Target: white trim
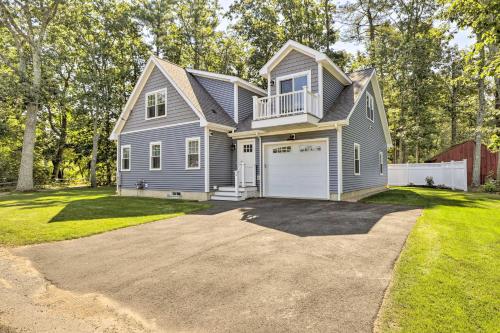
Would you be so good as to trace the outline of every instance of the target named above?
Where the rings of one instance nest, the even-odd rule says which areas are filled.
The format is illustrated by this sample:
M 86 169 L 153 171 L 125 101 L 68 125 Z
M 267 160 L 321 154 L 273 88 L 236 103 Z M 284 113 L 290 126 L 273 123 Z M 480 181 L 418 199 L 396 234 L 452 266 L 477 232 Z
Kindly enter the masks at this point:
M 361 159 L 360 144 L 356 143 L 354 143 L 354 147 L 353 154 L 354 154 L 353 159 L 353 169 L 354 175 L 361 175 Z M 358 148 L 359 162 L 359 172 L 356 172 L 356 147 Z
M 120 171 L 131 171 L 131 145 L 129 144 L 127 145 L 122 145 L 120 148 Z M 123 150 L 124 148 L 128 148 L 129 150 L 129 167 L 128 169 L 124 169 L 123 166 Z
M 330 165 L 329 160 L 329 152 L 330 148 L 329 143 L 329 137 L 324 137 L 322 138 L 308 139 L 288 141 L 284 141 L 268 142 L 262 143 L 261 151 L 264 151 L 262 155 L 262 166 L 266 165 L 265 164 L 265 151 L 266 146 L 271 145 L 276 145 L 287 144 L 289 145 L 297 143 L 310 142 L 322 141 L 326 142 L 326 175 L 327 177 L 326 196 L 323 198 L 329 200 L 330 198 L 330 184 L 329 169 Z M 263 189 L 262 191 L 263 195 L 261 196 L 266 197 L 266 181 L 265 177 L 261 177 L 260 184 Z
M 233 109 L 234 114 L 233 118 L 236 124 L 238 123 L 238 117 L 239 113 L 238 106 L 239 108 L 238 97 L 238 87 L 239 87 L 237 83 L 234 83 L 233 101 L 234 103 L 234 111 Z
M 264 77 L 269 74 L 272 70 L 287 54 L 293 50 L 295 50 L 311 57 L 314 58 L 316 62 L 320 62 L 325 65 L 328 71 L 338 79 L 342 83 L 345 85 L 353 84 L 349 77 L 324 54 L 311 48 L 292 40 L 288 40 L 259 71 L 259 74 Z
M 366 108 L 366 115 L 367 119 L 374 123 L 375 122 L 374 107 L 375 107 L 374 103 L 374 99 L 372 95 L 367 91 L 366 92 L 366 104 L 365 102 Z M 368 113 L 369 107 L 371 108 L 372 118 L 369 117 Z
M 380 175 L 384 175 L 383 171 L 384 169 L 384 156 L 382 151 L 379 151 L 379 166 L 378 164 L 379 169 L 379 173 Z M 380 173 L 380 169 L 382 170 Z
M 266 91 L 259 87 L 247 81 L 235 76 L 228 75 L 211 72 L 199 70 L 188 68 L 186 68 L 186 71 L 199 76 L 205 77 L 233 83 L 241 85 L 242 87 L 255 93 L 260 94 L 266 95 Z
M 343 153 L 342 144 L 342 126 L 339 126 L 337 130 L 337 183 L 338 187 L 337 190 L 338 196 L 337 200 L 341 202 L 341 196 L 343 192 L 343 166 L 342 151 Z
M 320 113 L 321 117 L 319 118 L 323 118 L 324 113 L 323 106 L 324 89 L 323 76 L 323 67 L 321 63 L 318 63 L 318 83 L 319 103 Z
M 120 147 L 120 139 L 118 136 L 116 144 L 116 152 L 117 156 L 116 165 L 116 189 L 117 193 L 120 193 L 117 191 L 119 191 L 121 183 L 121 176 L 120 172 L 121 164 L 121 157 L 120 152 L 121 154 Z
M 388 126 L 387 117 L 384 106 L 382 97 L 376 76 L 376 72 L 375 69 L 370 77 L 369 82 L 365 86 L 359 95 L 348 115 L 347 120 L 348 122 L 361 99 L 368 86 L 370 81 L 372 84 L 373 90 L 375 94 L 375 98 L 377 103 L 377 107 L 381 121 L 384 134 L 388 148 L 392 147 L 392 141 L 389 130 Z
M 298 114 L 287 116 L 282 117 L 272 118 L 257 120 L 253 120 L 251 124 L 252 129 L 268 128 L 286 125 L 301 124 L 314 124 L 318 123 L 320 119 L 312 114 L 306 113 L 301 113 L 303 114 Z
M 162 142 L 160 141 L 156 141 L 154 142 L 150 142 L 149 149 L 149 170 L 152 171 L 161 171 L 162 169 Z M 152 168 L 152 149 L 153 145 L 159 145 L 160 147 L 160 157 L 159 155 L 160 161 L 160 167 L 158 168 Z
M 167 116 L 167 88 L 163 88 L 145 93 L 145 120 L 151 120 L 161 118 L 163 118 Z M 157 116 L 158 110 L 157 97 L 157 93 L 161 93 L 159 92 L 163 92 L 165 97 L 165 114 L 162 116 Z M 155 116 L 153 117 L 148 117 L 148 98 L 151 94 L 155 96 Z
M 121 112 L 121 113 L 109 138 L 111 140 L 117 140 L 117 138 L 123 128 L 133 106 L 136 102 L 146 82 L 153 70 L 154 66 L 153 59 L 152 55 L 147 62 L 144 69 L 135 85 L 133 90 Z
M 204 120 L 206 121 L 205 117 L 202 111 L 200 110 L 196 107 L 194 105 L 189 98 L 185 95 L 183 91 L 176 83 L 171 77 L 168 73 L 159 62 L 160 60 L 153 56 L 152 58 L 154 62 L 167 79 L 177 91 L 185 101 L 192 109 L 202 121 Z
M 210 131 L 208 127 L 204 127 L 204 163 L 205 173 L 204 171 L 205 177 L 205 192 L 210 192 L 210 168 L 209 161 L 210 163 L 209 154 L 210 154 L 209 149 Z M 199 147 L 199 151 L 200 149 L 202 147 Z
M 270 71 L 267 75 L 267 96 L 271 96 L 271 76 Z
M 251 130 L 242 132 L 238 132 L 228 133 L 228 137 L 229 136 L 234 139 L 247 138 L 259 136 L 266 136 L 283 134 L 307 132 L 322 131 L 331 129 L 335 129 L 339 127 L 348 125 L 347 121 L 342 120 L 340 121 L 336 121 L 311 124 L 311 127 L 300 127 L 283 130 L 278 130 L 274 129 L 268 130 Z
M 287 80 L 292 79 L 292 92 L 294 88 L 294 79 L 298 77 L 305 76 L 307 76 L 307 88 L 310 92 L 311 90 L 311 70 L 305 70 L 307 71 L 298 72 L 281 76 L 275 78 L 275 91 L 276 95 L 281 94 L 283 93 L 280 90 L 280 82 L 283 81 Z M 300 89 L 299 91 L 303 90 L 304 89 Z
M 135 130 L 119 133 L 122 135 L 140 132 L 159 129 L 165 128 L 174 127 L 192 124 L 200 123 L 199 119 L 195 121 L 192 121 L 174 124 L 165 125 L 161 126 L 154 127 L 142 129 Z
M 262 145 L 262 139 L 259 135 L 258 137 L 259 141 L 259 168 L 258 172 L 259 184 L 259 197 L 262 197 L 263 195 L 262 186 L 263 188 L 263 180 L 262 165 L 263 167 L 262 160 L 262 150 L 263 152 Z M 256 182 L 257 184 L 257 179 Z
M 201 167 L 201 142 L 200 137 L 190 137 L 185 139 L 185 169 L 188 170 L 199 170 Z M 192 141 L 197 141 L 198 143 L 198 167 L 188 167 L 189 144 Z M 207 149 L 207 147 L 206 146 L 205 149 L 205 153 Z M 205 143 L 207 141 L 206 137 L 205 139 Z M 205 131 L 207 131 L 207 128 L 205 128 Z M 205 182 L 206 184 L 206 179 Z
M 226 132 L 226 133 L 234 130 L 235 128 L 233 127 L 215 123 L 207 122 L 204 124 L 200 124 L 201 127 L 207 127 L 211 130 L 219 131 L 220 132 Z
M 240 146 L 248 143 L 252 143 L 253 147 L 253 152 L 255 165 L 256 167 L 256 142 L 255 138 L 250 138 L 252 139 L 246 139 L 238 140 L 237 143 L 236 151 L 237 155 L 236 159 L 237 163 L 236 167 L 238 170 L 239 156 L 240 150 Z M 254 169 L 254 171 L 253 182 L 251 186 L 256 186 L 257 181 L 256 180 L 256 174 Z M 244 179 L 243 182 L 245 181 Z

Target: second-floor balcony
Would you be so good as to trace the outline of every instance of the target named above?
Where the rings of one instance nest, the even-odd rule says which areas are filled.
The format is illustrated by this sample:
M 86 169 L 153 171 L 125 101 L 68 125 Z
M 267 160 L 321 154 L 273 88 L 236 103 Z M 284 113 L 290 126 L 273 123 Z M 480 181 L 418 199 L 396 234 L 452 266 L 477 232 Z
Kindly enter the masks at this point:
M 260 98 L 254 97 L 253 106 L 253 117 L 252 128 L 258 128 L 305 123 L 316 123 L 322 118 L 322 111 L 320 105 L 320 96 L 316 93 L 312 93 L 305 86 L 303 90 L 268 96 Z

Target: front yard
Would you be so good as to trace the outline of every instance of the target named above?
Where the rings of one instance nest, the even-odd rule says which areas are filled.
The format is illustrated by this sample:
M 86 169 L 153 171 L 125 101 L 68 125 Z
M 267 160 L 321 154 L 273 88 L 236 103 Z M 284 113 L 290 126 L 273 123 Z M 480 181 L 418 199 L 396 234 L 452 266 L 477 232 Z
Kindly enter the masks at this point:
M 384 332 L 498 332 L 500 322 L 500 196 L 418 188 L 396 188 L 364 200 L 373 203 L 409 204 L 425 207 L 424 212 L 411 233 L 396 265 L 393 281 L 380 312 L 376 330 Z
M 0 245 L 14 246 L 77 238 L 120 228 L 173 217 L 193 212 L 200 209 L 207 208 L 207 204 L 186 201 L 114 196 L 115 188 L 101 188 L 97 189 L 83 188 L 44 191 L 29 193 L 17 193 L 0 196 Z

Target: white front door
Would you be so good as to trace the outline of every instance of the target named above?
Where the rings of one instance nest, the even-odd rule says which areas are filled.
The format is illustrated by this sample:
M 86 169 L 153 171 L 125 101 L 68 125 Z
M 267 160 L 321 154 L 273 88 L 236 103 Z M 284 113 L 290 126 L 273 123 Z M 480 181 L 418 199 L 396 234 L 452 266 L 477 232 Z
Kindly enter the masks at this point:
M 256 174 L 255 139 L 251 139 L 247 140 L 237 140 L 237 167 L 239 171 L 239 179 L 240 185 L 242 182 L 242 178 L 244 174 L 244 182 L 246 186 L 255 186 Z M 244 172 L 242 169 L 242 161 L 244 166 Z
M 328 141 L 324 139 L 318 140 L 290 141 L 270 144 L 266 143 L 264 147 L 264 196 L 277 197 L 329 199 L 328 178 Z

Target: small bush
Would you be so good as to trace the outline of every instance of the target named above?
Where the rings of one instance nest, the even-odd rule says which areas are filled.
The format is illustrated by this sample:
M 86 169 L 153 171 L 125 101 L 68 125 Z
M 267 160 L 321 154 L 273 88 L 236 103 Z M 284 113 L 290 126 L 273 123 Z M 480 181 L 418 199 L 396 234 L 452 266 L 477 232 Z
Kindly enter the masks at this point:
M 427 176 L 425 179 L 427 186 L 432 187 L 434 186 L 434 181 L 432 176 Z
M 490 177 L 487 177 L 483 186 L 482 184 L 482 190 L 485 192 L 493 192 L 497 191 L 497 184 L 496 180 Z

